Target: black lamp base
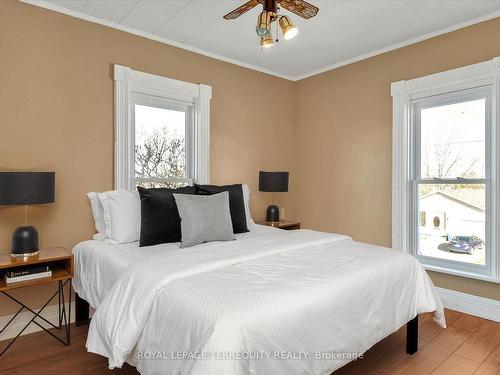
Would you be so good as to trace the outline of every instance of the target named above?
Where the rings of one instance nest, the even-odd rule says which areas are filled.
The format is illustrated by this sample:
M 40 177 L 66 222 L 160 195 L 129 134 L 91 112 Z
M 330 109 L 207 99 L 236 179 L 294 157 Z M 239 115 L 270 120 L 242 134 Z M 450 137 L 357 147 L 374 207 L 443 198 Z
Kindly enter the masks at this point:
M 14 232 L 12 236 L 11 255 L 13 257 L 25 257 L 37 255 L 39 252 L 39 238 L 37 230 L 32 226 L 22 226 L 17 228 Z
M 269 205 L 266 212 L 266 221 L 274 223 L 274 222 L 278 222 L 280 218 L 279 217 L 279 210 L 278 206 L 274 205 Z

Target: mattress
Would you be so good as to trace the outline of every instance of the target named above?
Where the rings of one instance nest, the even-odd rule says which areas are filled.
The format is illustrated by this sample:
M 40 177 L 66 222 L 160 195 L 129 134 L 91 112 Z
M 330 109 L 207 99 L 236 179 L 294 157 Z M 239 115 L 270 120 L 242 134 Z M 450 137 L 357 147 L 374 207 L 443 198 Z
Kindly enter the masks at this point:
M 163 253 L 165 254 L 179 252 L 179 243 L 173 243 L 162 244 L 154 246 L 139 247 L 139 243 L 135 242 L 126 244 L 114 244 L 101 240 L 88 240 L 80 243 L 72 249 L 75 259 L 75 276 L 73 284 L 75 291 L 96 310 L 113 285 L 118 280 L 120 276 L 128 267 L 149 257 Z M 258 238 L 264 233 L 274 233 L 280 229 L 256 224 L 251 224 L 248 232 L 236 235 L 238 240 L 253 238 Z M 189 249 L 183 251 L 196 251 L 196 247 Z
M 121 367 L 125 361 L 135 365 L 141 374 L 232 375 L 265 374 L 329 374 L 401 327 L 418 314 L 433 311 L 437 322 L 445 327 L 443 307 L 426 272 L 414 257 L 399 251 L 353 241 L 347 236 L 303 230 L 289 232 L 255 225 L 250 232 L 238 236 L 236 241 L 208 243 L 186 249 L 179 249 L 177 244 L 140 248 L 135 244 L 117 246 L 89 241 L 75 247 L 77 292 L 97 308 L 89 330 L 87 350 L 108 357 L 110 368 Z

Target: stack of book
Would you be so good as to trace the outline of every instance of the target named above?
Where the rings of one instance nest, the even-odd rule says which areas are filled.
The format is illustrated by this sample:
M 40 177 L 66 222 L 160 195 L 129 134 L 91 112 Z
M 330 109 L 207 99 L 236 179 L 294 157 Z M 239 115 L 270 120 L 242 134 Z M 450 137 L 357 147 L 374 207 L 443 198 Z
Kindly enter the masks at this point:
M 4 273 L 5 280 L 7 284 L 12 283 L 32 280 L 35 279 L 44 278 L 52 276 L 52 271 L 48 265 L 37 265 L 30 267 L 20 267 L 7 270 Z

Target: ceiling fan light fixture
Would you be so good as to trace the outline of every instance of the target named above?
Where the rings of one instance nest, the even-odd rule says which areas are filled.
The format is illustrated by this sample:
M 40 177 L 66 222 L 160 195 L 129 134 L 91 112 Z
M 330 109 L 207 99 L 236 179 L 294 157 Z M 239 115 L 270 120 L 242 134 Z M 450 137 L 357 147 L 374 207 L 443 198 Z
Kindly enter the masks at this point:
M 280 32 L 280 27 L 284 40 L 289 40 L 293 38 L 298 34 L 298 30 L 288 16 L 281 15 L 280 10 L 284 9 L 306 20 L 311 18 L 317 15 L 319 8 L 309 3 L 305 0 L 246 0 L 246 2 L 222 17 L 226 20 L 233 20 L 248 12 L 257 6 L 261 6 L 262 11 L 259 13 L 257 23 L 255 30 L 260 40 L 260 45 L 262 49 L 270 47 L 279 42 Z M 275 21 L 276 32 L 273 36 L 272 27 Z
M 298 31 L 298 30 L 287 16 L 281 16 L 279 20 L 279 24 L 282 31 L 283 32 L 283 36 L 285 40 L 289 40 L 293 38 L 297 35 Z
M 266 11 L 264 11 L 259 14 L 256 28 L 256 32 L 262 39 L 262 37 L 266 37 L 271 35 L 271 13 Z
M 266 49 L 273 46 L 274 45 L 274 41 L 272 36 L 264 36 L 266 37 L 261 37 L 260 46 L 264 49 Z

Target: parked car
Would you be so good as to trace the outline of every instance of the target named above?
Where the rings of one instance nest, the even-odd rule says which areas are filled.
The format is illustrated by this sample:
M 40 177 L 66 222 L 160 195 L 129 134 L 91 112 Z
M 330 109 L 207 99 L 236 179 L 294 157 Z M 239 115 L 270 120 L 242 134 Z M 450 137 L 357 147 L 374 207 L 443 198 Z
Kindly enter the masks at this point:
M 451 239 L 448 246 L 450 251 L 463 253 L 472 254 L 472 251 L 476 249 L 482 249 L 484 246 L 484 241 L 479 238 L 480 237 L 474 236 L 456 236 Z

